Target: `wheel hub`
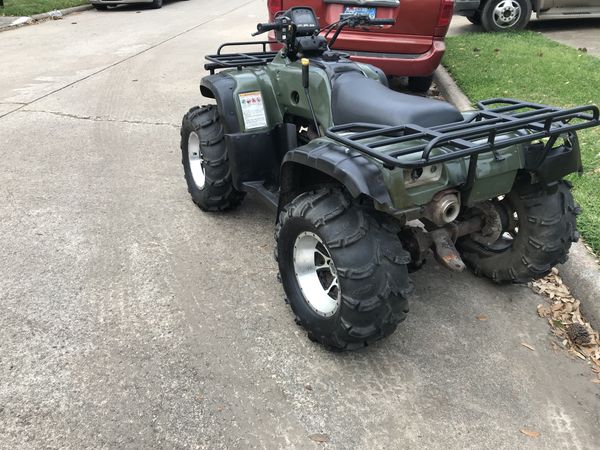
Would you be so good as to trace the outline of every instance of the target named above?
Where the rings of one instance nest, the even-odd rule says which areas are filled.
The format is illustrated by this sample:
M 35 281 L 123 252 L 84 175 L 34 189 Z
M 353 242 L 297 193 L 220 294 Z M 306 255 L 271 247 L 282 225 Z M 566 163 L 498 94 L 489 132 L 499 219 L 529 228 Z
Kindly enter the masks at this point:
M 202 157 L 200 146 L 200 140 L 198 134 L 192 131 L 188 138 L 188 158 L 190 171 L 195 185 L 201 190 L 204 188 L 205 182 L 204 161 Z
M 341 295 L 337 271 L 328 249 L 319 236 L 311 232 L 302 232 L 297 237 L 294 245 L 293 258 L 294 272 L 301 291 L 309 306 L 318 314 L 324 317 L 330 317 L 336 313 L 341 303 Z
M 521 15 L 521 7 L 516 1 L 512 0 L 506 0 L 499 3 L 494 9 L 493 16 L 493 20 L 496 25 L 501 28 L 507 28 L 513 26 L 519 19 Z

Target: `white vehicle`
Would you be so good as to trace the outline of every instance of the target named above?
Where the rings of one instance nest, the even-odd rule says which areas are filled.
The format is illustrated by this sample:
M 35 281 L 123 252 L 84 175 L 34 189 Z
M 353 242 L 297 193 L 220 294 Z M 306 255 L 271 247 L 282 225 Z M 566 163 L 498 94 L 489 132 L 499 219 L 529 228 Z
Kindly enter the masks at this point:
M 110 6 L 115 6 L 127 4 L 149 4 L 152 8 L 157 9 L 161 8 L 163 4 L 163 0 L 90 0 L 90 3 L 98 10 L 106 10 Z
M 600 0 L 455 0 L 454 14 L 466 16 L 473 24 L 480 25 L 486 31 L 507 31 L 523 29 L 529 22 L 532 12 L 535 12 L 537 19 L 592 18 L 600 18 Z

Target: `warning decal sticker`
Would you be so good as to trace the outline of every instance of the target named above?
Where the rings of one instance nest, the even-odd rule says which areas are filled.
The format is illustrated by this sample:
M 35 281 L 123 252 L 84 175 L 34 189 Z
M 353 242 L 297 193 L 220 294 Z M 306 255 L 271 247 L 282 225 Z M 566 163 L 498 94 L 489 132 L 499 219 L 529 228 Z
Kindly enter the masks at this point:
M 239 93 L 239 99 L 243 116 L 245 129 L 247 130 L 266 127 L 267 123 L 262 96 L 260 91 L 252 91 L 254 92 Z

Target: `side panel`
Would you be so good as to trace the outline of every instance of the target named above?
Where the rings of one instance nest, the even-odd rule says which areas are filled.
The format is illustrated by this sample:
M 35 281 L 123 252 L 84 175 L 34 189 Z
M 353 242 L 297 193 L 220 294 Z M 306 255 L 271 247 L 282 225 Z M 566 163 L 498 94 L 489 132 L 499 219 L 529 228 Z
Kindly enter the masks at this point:
M 206 97 L 216 99 L 220 115 L 224 123 L 226 133 L 233 133 L 246 131 L 244 127 L 244 121 L 241 103 L 240 94 L 260 92 L 266 117 L 266 125 L 260 129 L 252 129 L 252 131 L 264 131 L 272 128 L 283 121 L 271 80 L 264 66 L 257 69 L 246 69 L 241 71 L 233 70 L 227 70 L 203 78 L 200 87 L 201 93 Z
M 307 99 L 301 83 L 302 75 L 300 62 L 291 63 L 278 56 L 267 68 L 270 75 L 277 102 L 281 110 L 281 115 L 290 114 L 312 120 Z M 311 64 L 309 71 L 309 90 L 318 122 L 325 128 L 333 126 L 330 106 L 331 92 L 331 84 L 324 70 Z
M 270 79 L 264 67 L 252 70 L 234 71 L 227 70 L 202 78 L 200 92 L 206 97 L 215 99 L 224 128 L 228 154 L 234 186 L 240 190 L 245 181 L 264 181 L 277 182 L 282 153 L 290 147 L 290 132 L 284 124 Z M 254 93 L 250 98 L 256 100 L 256 92 L 261 94 L 264 126 L 254 126 L 250 129 L 245 129 L 244 110 L 241 102 L 246 101 L 248 93 Z M 295 127 L 291 136 L 295 141 Z

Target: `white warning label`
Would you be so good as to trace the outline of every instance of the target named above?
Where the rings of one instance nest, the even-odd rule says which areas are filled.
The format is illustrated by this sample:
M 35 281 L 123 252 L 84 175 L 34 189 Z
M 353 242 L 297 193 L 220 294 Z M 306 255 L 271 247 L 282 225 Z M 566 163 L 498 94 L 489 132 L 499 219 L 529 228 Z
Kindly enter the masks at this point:
M 267 127 L 267 122 L 263 102 L 262 96 L 260 91 L 252 91 L 254 92 L 239 93 L 239 99 L 244 120 L 244 126 L 246 130 Z

